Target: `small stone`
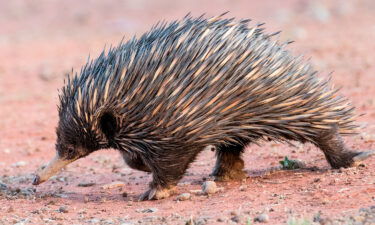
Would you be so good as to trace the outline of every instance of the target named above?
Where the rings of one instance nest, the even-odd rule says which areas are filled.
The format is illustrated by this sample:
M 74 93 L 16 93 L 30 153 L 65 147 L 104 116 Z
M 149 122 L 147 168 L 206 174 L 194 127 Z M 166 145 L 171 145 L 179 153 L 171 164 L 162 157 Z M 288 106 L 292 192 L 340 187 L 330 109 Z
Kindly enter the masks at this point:
M 23 161 L 19 161 L 17 162 L 12 164 L 11 166 L 14 167 L 18 167 L 16 168 L 21 167 L 22 167 L 28 164 L 26 163 L 28 162 Z
M 187 200 L 191 198 L 191 194 L 189 193 L 184 193 L 180 194 L 178 197 L 177 195 L 177 200 L 182 201 L 183 201 Z
M 135 210 L 138 212 L 145 213 L 153 213 L 158 211 L 158 209 L 156 208 L 148 208 L 146 209 L 139 209 Z
M 259 222 L 264 223 L 269 221 L 269 216 L 267 214 L 263 213 L 254 218 L 254 222 Z
M 0 183 L 0 190 L 6 190 L 7 189 L 7 185 L 1 182 Z
M 40 214 L 40 211 L 38 210 L 34 210 L 30 212 L 33 214 Z
M 81 187 L 88 187 L 93 186 L 97 183 L 92 182 L 89 182 L 85 183 L 80 183 L 76 186 Z
M 127 192 L 123 192 L 122 195 L 122 197 L 126 198 L 128 195 L 128 193 Z
M 239 188 L 240 191 L 245 191 L 247 189 L 247 185 L 241 185 Z
M 97 224 L 100 223 L 100 219 L 97 218 L 93 218 L 88 221 L 88 222 L 93 224 Z
M 225 222 L 225 219 L 223 218 L 219 218 L 218 217 L 217 222 Z
M 203 225 L 207 224 L 209 218 L 205 217 L 201 217 L 196 219 L 195 218 L 194 225 Z
M 111 189 L 119 187 L 121 187 L 125 186 L 125 183 L 118 181 L 114 182 L 111 182 L 113 183 L 107 184 L 102 186 L 102 189 Z
M 189 192 L 196 195 L 202 195 L 205 193 L 201 190 L 190 190 Z
M 313 182 L 320 182 L 322 180 L 319 178 L 315 178 Z
M 68 213 L 68 208 L 65 206 L 61 206 L 58 210 L 58 212 L 63 213 Z
M 238 216 L 233 216 L 231 219 L 232 221 L 236 223 L 240 223 L 241 219 L 240 216 L 236 215 Z
M 208 194 L 213 194 L 217 192 L 217 187 L 215 182 L 213 181 L 205 181 L 202 185 L 202 189 L 203 193 Z

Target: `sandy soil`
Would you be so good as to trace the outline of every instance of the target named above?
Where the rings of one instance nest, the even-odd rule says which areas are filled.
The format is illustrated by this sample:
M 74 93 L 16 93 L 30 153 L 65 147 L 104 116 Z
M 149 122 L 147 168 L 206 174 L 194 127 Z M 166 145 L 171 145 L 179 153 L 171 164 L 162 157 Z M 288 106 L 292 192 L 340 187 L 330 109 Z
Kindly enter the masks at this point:
M 179 1 L 163 0 L 150 2 L 143 0 L 101 1 L 37 1 L 2 0 L 0 4 L 0 219 L 0 224 L 81 224 L 85 223 L 116 224 L 218 224 L 252 224 L 258 215 L 267 214 L 266 222 L 274 224 L 292 224 L 293 220 L 305 218 L 305 222 L 326 223 L 331 220 L 339 224 L 345 224 L 352 220 L 365 224 L 375 224 L 375 218 L 362 213 L 375 210 L 370 206 L 375 206 L 375 157 L 366 161 L 365 166 L 347 169 L 331 170 L 326 162 L 322 153 L 312 145 L 300 145 L 292 146 L 275 143 L 264 143 L 264 147 L 249 146 L 245 154 L 246 168 L 249 178 L 241 182 L 217 183 L 220 192 L 207 196 L 190 192 L 201 189 L 201 185 L 208 176 L 214 164 L 214 154 L 208 150 L 202 153 L 179 184 L 177 195 L 161 201 L 135 202 L 137 196 L 147 189 L 151 175 L 132 170 L 125 166 L 118 153 L 112 150 L 98 152 L 76 162 L 49 181 L 37 187 L 31 185 L 32 173 L 54 155 L 55 128 L 57 121 L 58 88 L 62 87 L 64 75 L 73 68 L 78 71 L 90 54 L 93 58 L 107 45 L 116 44 L 122 39 L 141 34 L 159 20 L 179 19 L 189 12 L 198 15 L 205 13 L 211 16 L 230 10 L 229 16 L 241 18 L 252 18 L 255 22 L 266 22 L 267 31 L 284 30 L 279 39 L 284 40 L 291 39 L 297 41 L 289 47 L 297 54 L 305 54 L 324 76 L 333 71 L 333 84 L 342 87 L 341 93 L 351 99 L 359 114 L 365 114 L 357 120 L 364 127 L 360 135 L 345 138 L 347 145 L 354 149 L 375 149 L 375 69 L 374 65 L 375 39 L 375 2 L 371 0 L 355 1 L 342 1 L 338 0 L 322 1 L 293 0 L 235 1 L 222 0 L 218 1 Z M 304 161 L 309 168 L 290 171 L 278 170 L 278 162 L 286 156 Z M 191 199 L 177 202 L 176 196 L 182 193 L 191 193 Z

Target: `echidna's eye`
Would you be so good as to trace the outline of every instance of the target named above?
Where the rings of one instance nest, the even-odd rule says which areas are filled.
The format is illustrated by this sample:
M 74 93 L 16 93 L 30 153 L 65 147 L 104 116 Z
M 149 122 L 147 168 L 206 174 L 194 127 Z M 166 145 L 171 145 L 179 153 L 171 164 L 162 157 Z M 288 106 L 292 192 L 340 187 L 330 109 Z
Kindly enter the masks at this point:
M 74 155 L 74 148 L 72 147 L 68 147 L 67 150 L 68 156 L 70 156 Z

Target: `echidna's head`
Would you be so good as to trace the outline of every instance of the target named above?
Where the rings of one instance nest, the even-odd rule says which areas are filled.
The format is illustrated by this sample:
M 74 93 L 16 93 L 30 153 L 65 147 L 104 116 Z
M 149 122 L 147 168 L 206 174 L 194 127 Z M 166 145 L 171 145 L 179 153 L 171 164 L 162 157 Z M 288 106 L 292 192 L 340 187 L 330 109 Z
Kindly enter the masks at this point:
M 91 127 L 84 123 L 79 120 L 80 119 L 70 113 L 66 113 L 62 115 L 60 113 L 60 118 L 58 126 L 56 130 L 56 137 L 57 135 L 56 144 L 56 154 L 63 160 L 69 161 L 78 159 L 86 156 L 95 151 L 100 149 L 100 145 L 99 142 L 101 142 L 100 137 L 95 134 Z
M 109 143 L 111 142 L 113 135 L 116 130 L 116 120 L 112 113 L 107 109 L 103 111 L 97 109 L 93 110 L 87 104 L 83 104 L 79 97 L 74 96 L 80 96 L 80 91 L 69 91 L 69 93 L 65 87 L 62 98 L 60 95 L 59 118 L 59 122 L 56 131 L 57 136 L 56 145 L 56 156 L 51 160 L 47 166 L 38 170 L 35 177 L 33 184 L 37 185 L 45 181 L 49 178 L 54 175 L 67 165 L 100 149 L 111 147 Z
M 57 137 L 55 146 L 56 148 L 56 154 L 54 158 L 49 163 L 46 167 L 42 168 L 38 171 L 36 176 L 33 182 L 36 185 L 41 183 L 47 180 L 58 172 L 64 167 L 69 164 L 81 158 L 86 156 L 95 151 L 100 149 L 98 137 L 89 129 L 85 125 L 78 122 L 76 117 L 70 113 L 66 112 L 64 113 L 60 113 L 60 118 L 56 132 Z

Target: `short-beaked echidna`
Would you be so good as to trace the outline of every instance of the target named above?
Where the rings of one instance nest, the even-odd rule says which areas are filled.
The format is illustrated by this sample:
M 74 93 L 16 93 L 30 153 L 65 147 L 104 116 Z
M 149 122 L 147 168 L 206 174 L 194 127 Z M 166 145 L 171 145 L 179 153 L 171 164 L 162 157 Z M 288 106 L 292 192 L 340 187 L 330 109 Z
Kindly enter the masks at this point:
M 149 189 L 140 199 L 159 199 L 169 195 L 169 189 L 177 183 L 196 156 L 208 145 L 216 146 L 217 161 L 213 174 L 219 179 L 244 178 L 242 152 L 245 145 L 263 140 L 311 142 L 321 149 L 333 168 L 348 167 L 372 154 L 374 152 L 355 152 L 345 148 L 340 135 L 356 133 L 357 126 L 353 122 L 353 108 L 346 99 L 337 94 L 337 90 L 329 86 L 328 81 L 318 78 L 314 69 L 300 57 L 294 57 L 285 48 L 286 43 L 280 43 L 264 32 L 261 24 L 248 28 L 248 20 L 235 21 L 221 16 L 211 18 L 186 16 L 183 20 L 157 25 L 139 38 L 134 38 L 102 53 L 97 59 L 88 61 L 79 73 L 68 79 L 60 94 L 59 121 L 57 130 L 56 157 L 35 176 L 34 185 L 43 182 L 66 165 L 99 149 L 112 148 L 119 150 L 130 167 L 153 173 L 153 179 Z

